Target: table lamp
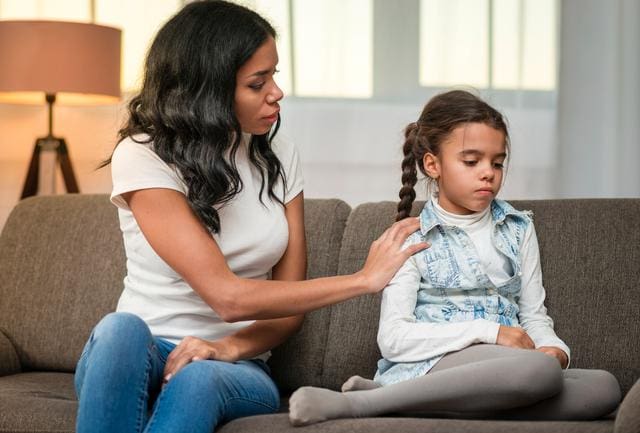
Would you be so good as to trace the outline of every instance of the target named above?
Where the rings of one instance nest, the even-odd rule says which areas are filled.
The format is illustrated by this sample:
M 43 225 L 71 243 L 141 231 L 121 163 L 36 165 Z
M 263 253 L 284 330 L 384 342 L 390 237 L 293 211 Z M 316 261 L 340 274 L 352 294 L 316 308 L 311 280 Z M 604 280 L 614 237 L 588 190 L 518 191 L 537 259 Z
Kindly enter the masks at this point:
M 21 197 L 25 198 L 36 194 L 50 182 L 51 188 L 55 190 L 55 172 L 59 163 L 67 192 L 79 192 L 65 140 L 53 135 L 53 106 L 56 101 L 63 104 L 96 104 L 118 102 L 120 93 L 121 30 L 115 28 L 85 23 L 53 21 L 12 21 L 0 21 L 0 102 L 39 104 L 46 101 L 48 108 L 48 135 L 36 140 Z M 53 170 L 49 166 L 50 179 L 42 179 L 47 170 L 40 162 L 45 153 L 53 156 Z

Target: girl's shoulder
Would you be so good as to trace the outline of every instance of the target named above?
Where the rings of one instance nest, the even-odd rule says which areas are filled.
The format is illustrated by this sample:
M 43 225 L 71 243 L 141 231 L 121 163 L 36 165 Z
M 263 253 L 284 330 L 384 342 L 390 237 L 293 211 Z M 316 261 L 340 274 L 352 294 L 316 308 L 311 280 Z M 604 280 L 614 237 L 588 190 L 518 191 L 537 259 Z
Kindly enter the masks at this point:
M 505 222 L 509 220 L 514 220 L 523 222 L 529 225 L 533 220 L 533 212 L 529 210 L 518 210 L 505 200 L 498 199 L 494 199 L 491 204 L 491 210 L 492 218 L 496 223 Z

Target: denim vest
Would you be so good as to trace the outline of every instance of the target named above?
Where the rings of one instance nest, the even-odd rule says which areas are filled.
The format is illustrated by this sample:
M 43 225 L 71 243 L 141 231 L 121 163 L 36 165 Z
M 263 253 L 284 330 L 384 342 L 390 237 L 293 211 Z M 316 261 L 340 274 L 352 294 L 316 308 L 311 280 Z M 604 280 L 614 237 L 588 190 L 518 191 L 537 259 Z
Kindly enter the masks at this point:
M 493 321 L 505 326 L 518 326 L 518 300 L 521 287 L 521 265 L 520 252 L 524 236 L 531 221 L 531 213 L 517 210 L 503 200 L 493 200 L 491 204 L 491 215 L 493 227 L 491 236 L 494 245 L 506 258 L 510 267 L 510 279 L 499 285 L 494 284 L 483 270 L 474 244 L 465 231 L 455 226 L 445 225 L 434 212 L 432 201 L 428 200 L 420 216 L 421 229 L 408 240 L 412 243 L 425 241 L 432 245 L 414 256 L 421 276 L 414 313 L 416 321 L 436 323 L 471 321 L 480 318 Z M 383 386 L 421 376 L 427 373 L 443 355 L 428 359 L 412 363 L 394 363 L 383 358 L 379 362 L 375 380 Z

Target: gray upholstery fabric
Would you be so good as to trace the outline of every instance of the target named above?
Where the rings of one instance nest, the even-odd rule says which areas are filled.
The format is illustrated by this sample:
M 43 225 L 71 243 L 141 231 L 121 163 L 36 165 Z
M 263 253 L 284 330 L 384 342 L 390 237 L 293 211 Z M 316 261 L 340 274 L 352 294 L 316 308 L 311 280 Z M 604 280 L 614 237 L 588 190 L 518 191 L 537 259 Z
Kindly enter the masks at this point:
M 3 376 L 18 373 L 21 369 L 18 357 L 14 347 L 10 340 L 0 331 L 0 377 Z
M 630 390 L 625 397 L 617 412 L 614 429 L 615 433 L 636 433 L 640 432 L 640 378 Z
M 0 433 L 27 432 L 73 432 L 76 406 L 71 374 L 60 372 L 71 372 L 92 327 L 106 313 L 113 310 L 123 285 L 124 256 L 116 211 L 105 196 L 67 195 L 31 198 L 21 202 L 12 213 L 0 238 L 0 377 L 0 409 Z M 640 350 L 639 291 L 640 199 L 513 202 L 518 208 L 533 209 L 540 243 L 544 281 L 548 296 L 547 304 L 559 335 L 573 348 L 573 367 L 608 369 L 618 377 L 625 392 L 640 378 Z M 336 389 L 352 374 L 372 376 L 379 355 L 376 340 L 380 296 L 366 296 L 309 314 L 301 332 L 275 351 L 270 363 L 276 380 L 285 392 L 302 385 L 318 385 Z M 309 277 L 356 272 L 362 266 L 371 242 L 394 221 L 395 203 L 364 204 L 349 214 L 349 206 L 338 200 L 305 200 L 305 214 L 309 255 Z M 513 432 L 612 432 L 613 420 L 583 423 L 482 421 L 400 418 L 372 418 L 326 422 L 294 431 L 353 432 Z M 238 419 L 221 428 L 221 432 L 260 432 L 293 431 L 285 414 Z M 619 433 L 639 432 L 640 385 L 636 384 L 619 410 L 616 427 Z M 414 215 L 423 205 L 415 203 Z
M 302 329 L 294 336 L 281 346 L 273 350 L 269 363 L 272 368 L 273 376 L 281 391 L 288 392 L 305 385 L 322 386 L 322 373 L 331 307 L 327 307 L 307 314 Z M 336 199 L 322 200 L 307 200 L 305 202 L 305 225 L 308 259 L 307 278 L 313 278 L 336 275 L 338 264 L 338 254 L 346 222 L 351 209 L 345 202 Z
M 302 433 L 314 432 L 333 433 L 393 433 L 397 432 L 408 433 L 534 433 L 611 433 L 613 429 L 613 420 L 607 420 L 584 422 L 524 422 L 510 421 L 407 418 L 388 417 L 338 420 L 325 422 L 305 427 L 292 427 L 289 423 L 287 414 L 276 414 L 272 415 L 241 418 L 233 421 L 219 429 L 217 433 L 272 433 L 279 432 Z
M 547 294 L 546 304 L 555 323 L 556 332 L 572 349 L 571 366 L 577 368 L 594 368 L 608 370 L 618 378 L 624 395 L 640 376 L 640 348 L 636 342 L 640 342 L 640 249 L 640 200 L 583 199 L 579 200 L 551 200 L 511 202 L 518 208 L 532 210 L 540 245 L 543 281 Z
M 104 195 L 66 195 L 34 197 L 20 202 L 10 215 L 0 238 L 0 279 L 3 285 L 0 300 L 0 328 L 14 344 L 24 370 L 73 371 L 77 360 L 92 328 L 103 315 L 113 310 L 121 290 L 125 264 L 115 208 Z
M 380 294 L 364 296 L 350 300 L 332 307 L 331 319 L 323 377 L 324 386 L 331 389 L 338 390 L 343 382 L 352 375 L 357 374 L 371 378 L 376 369 L 376 363 L 380 356 L 376 341 L 379 315 Z M 388 202 L 363 204 L 354 209 L 349 217 L 343 238 L 338 273 L 342 275 L 358 271 L 364 264 L 370 245 L 395 219 L 395 204 Z
M 73 375 L 69 373 L 23 373 L 0 378 L 0 433 L 19 432 L 74 432 L 76 407 L 75 394 L 73 387 Z

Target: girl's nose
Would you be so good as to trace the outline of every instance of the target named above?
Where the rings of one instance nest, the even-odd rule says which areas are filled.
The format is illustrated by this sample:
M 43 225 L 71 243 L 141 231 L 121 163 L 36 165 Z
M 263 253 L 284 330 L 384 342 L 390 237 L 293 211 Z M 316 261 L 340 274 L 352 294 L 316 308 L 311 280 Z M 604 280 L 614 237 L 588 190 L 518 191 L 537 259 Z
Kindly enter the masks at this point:
M 492 181 L 495 176 L 495 174 L 491 166 L 487 166 L 489 167 L 483 167 L 483 169 L 481 175 L 481 179 L 483 180 Z

